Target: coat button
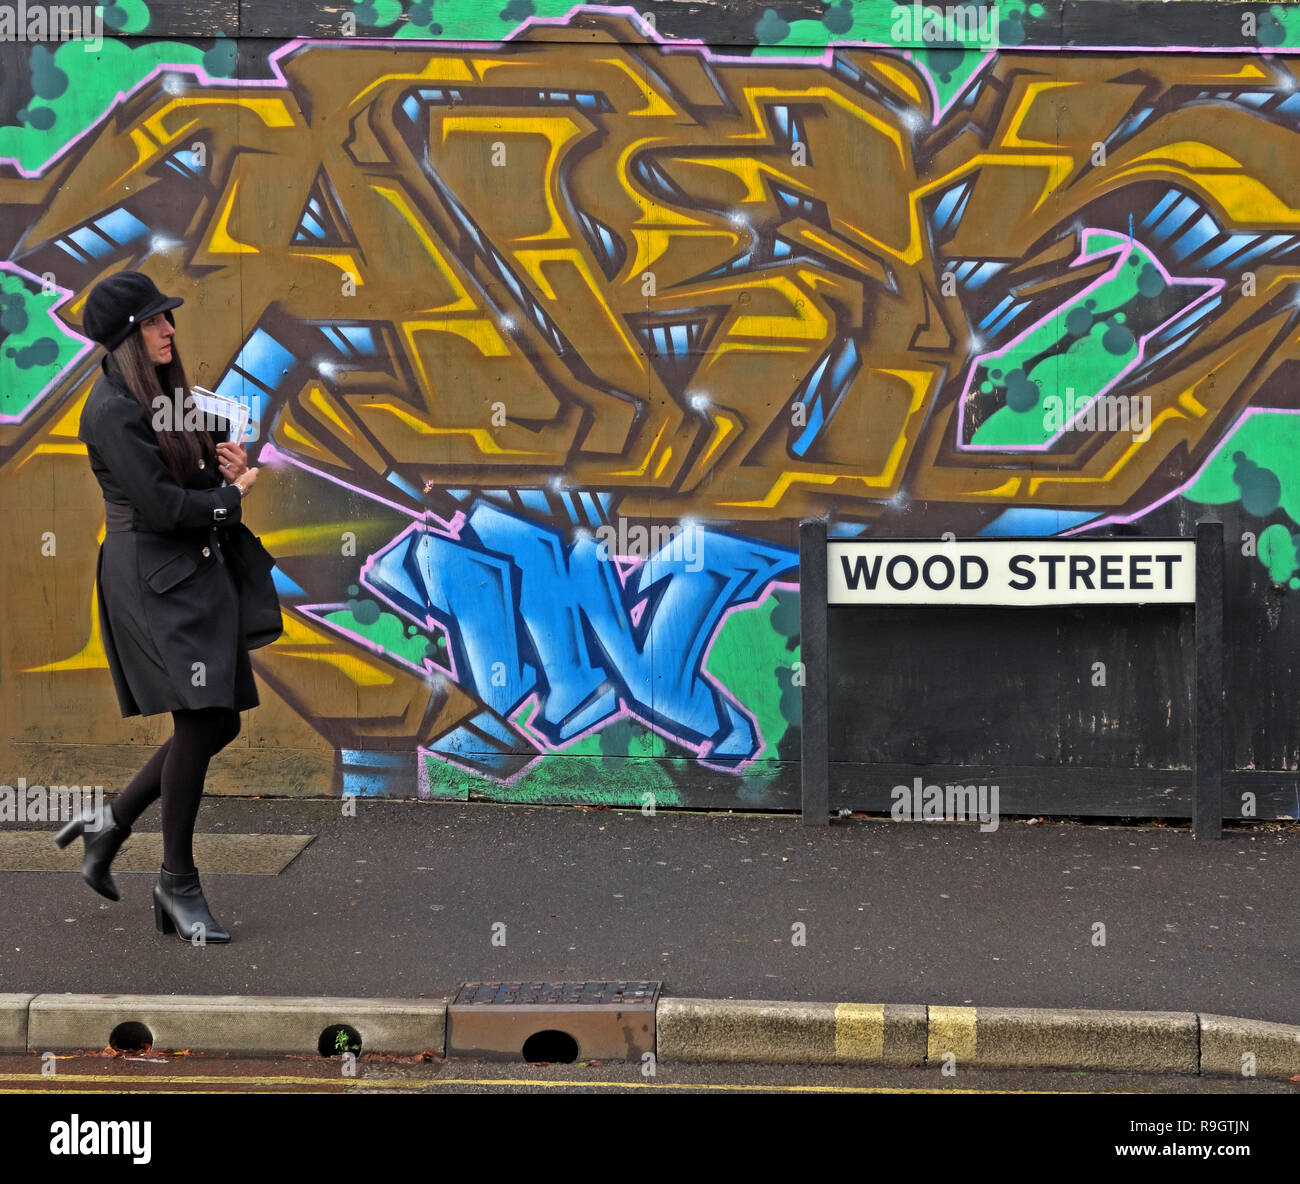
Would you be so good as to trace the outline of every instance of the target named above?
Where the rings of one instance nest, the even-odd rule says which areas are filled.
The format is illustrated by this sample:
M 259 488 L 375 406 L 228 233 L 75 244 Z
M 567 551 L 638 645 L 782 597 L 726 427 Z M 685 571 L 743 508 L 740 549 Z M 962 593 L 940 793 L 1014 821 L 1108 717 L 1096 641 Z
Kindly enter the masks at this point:
M 206 546 L 202 548 L 202 554 L 205 558 L 210 556 L 211 552 L 209 547 Z
M 198 463 L 198 468 L 202 469 L 205 468 L 205 461 L 201 458 Z

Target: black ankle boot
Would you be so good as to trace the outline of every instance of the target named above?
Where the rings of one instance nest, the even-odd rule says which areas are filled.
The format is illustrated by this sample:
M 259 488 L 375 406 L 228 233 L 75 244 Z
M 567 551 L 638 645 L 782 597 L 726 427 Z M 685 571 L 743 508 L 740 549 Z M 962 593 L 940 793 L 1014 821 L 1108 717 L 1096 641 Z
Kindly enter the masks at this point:
M 153 892 L 156 930 L 163 934 L 175 932 L 182 941 L 189 943 L 197 934 L 198 942 L 193 944 L 224 943 L 231 940 L 229 933 L 223 930 L 210 912 L 200 884 L 198 872 L 174 874 L 162 868 Z
M 109 871 L 111 863 L 124 841 L 131 833 L 131 828 L 116 822 L 110 806 L 105 805 L 102 811 L 93 810 L 85 811 L 56 834 L 55 841 L 58 847 L 64 848 L 80 835 L 84 841 L 84 852 L 81 875 L 93 890 L 111 900 L 118 901 L 120 897 Z

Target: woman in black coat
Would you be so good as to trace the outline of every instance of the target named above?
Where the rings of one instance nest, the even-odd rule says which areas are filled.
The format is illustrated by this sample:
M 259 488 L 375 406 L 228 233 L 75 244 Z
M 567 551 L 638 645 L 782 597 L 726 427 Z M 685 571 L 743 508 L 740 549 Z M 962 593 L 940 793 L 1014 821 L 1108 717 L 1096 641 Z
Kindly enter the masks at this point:
M 213 432 L 195 428 L 196 421 L 226 426 L 224 420 L 197 416 L 174 337 L 172 310 L 184 301 L 163 295 L 146 275 L 126 270 L 98 283 L 87 299 L 83 321 L 86 334 L 109 351 L 82 411 L 79 433 L 106 501 L 106 535 L 97 560 L 98 608 L 104 646 L 123 717 L 171 712 L 175 731 L 112 804 L 75 819 L 55 837 L 61 848 L 80 835 L 86 845 L 81 874 L 95 891 L 115 901 L 120 898 L 108 869 L 140 812 L 161 796 L 164 857 L 153 895 L 157 930 L 197 944 L 231 940 L 209 911 L 192 857 L 192 837 L 209 760 L 239 734 L 239 712 L 259 704 L 248 651 L 241 634 L 238 595 L 221 546 L 222 525 L 240 522 L 242 500 L 259 475 L 237 443 L 214 443 Z

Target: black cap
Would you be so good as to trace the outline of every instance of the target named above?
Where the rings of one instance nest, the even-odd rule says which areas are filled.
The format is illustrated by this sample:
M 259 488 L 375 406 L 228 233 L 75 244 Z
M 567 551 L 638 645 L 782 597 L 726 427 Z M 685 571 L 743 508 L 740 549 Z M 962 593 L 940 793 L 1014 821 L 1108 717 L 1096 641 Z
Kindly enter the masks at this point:
M 183 298 L 164 296 L 148 276 L 136 271 L 122 271 L 99 282 L 92 290 L 86 301 L 83 317 L 83 330 L 86 336 L 111 351 L 115 349 L 144 321 L 160 313 L 167 312 L 183 304 Z

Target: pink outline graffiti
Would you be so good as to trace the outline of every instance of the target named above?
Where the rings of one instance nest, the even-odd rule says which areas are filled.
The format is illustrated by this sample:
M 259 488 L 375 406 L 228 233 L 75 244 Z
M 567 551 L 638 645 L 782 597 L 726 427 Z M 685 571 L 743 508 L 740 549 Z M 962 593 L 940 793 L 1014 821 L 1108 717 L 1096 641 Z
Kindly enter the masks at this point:
M 1000 52 L 1102 52 L 1281 55 L 1300 54 L 1300 49 L 1235 46 L 1231 49 L 1172 46 L 1005 46 L 987 53 L 946 104 L 940 105 L 937 86 L 929 68 L 897 44 L 872 41 L 834 41 L 818 54 L 762 57 L 716 53 L 700 39 L 666 39 L 632 7 L 577 4 L 562 17 L 529 17 L 498 41 L 452 41 L 436 39 L 352 38 L 329 40 L 297 37 L 267 55 L 267 79 L 215 78 L 199 65 L 158 65 L 129 89 L 119 91 L 98 116 L 35 169 L 25 169 L 15 157 L 0 157 L 0 168 L 7 166 L 21 178 L 39 178 L 106 122 L 116 108 L 164 75 L 188 76 L 200 88 L 289 88 L 280 63 L 305 46 L 344 50 L 354 46 L 405 49 L 476 50 L 509 44 L 531 26 L 564 26 L 581 12 L 629 17 L 662 53 L 697 53 L 707 62 L 830 68 L 837 49 L 853 47 L 899 52 L 920 69 L 931 100 L 931 125 L 938 125 L 976 82 Z M 463 765 L 454 758 L 417 746 L 417 754 L 436 756 L 441 762 L 507 787 L 533 768 L 542 755 L 560 752 L 623 718 L 635 719 L 652 732 L 695 754 L 699 763 L 712 767 L 705 754 L 709 742 L 693 745 L 636 712 L 620 697 L 619 710 L 555 747 L 507 719 L 507 724 L 525 739 L 542 742 L 537 757 L 505 779 Z M 460 510 L 448 522 L 430 511 L 417 512 L 318 469 L 267 441 L 259 448 L 259 463 L 288 463 L 413 519 L 393 541 L 418 528 L 458 540 L 467 519 Z M 755 717 L 706 669 L 714 646 L 733 613 L 753 610 L 779 589 L 799 590 L 798 583 L 775 579 L 748 601 L 727 608 L 716 625 L 701 658 L 700 674 L 753 724 L 757 742 L 754 758 L 724 768 L 727 773 L 740 773 L 754 763 L 767 746 Z M 1250 415 L 1267 413 L 1300 414 L 1292 409 L 1247 408 L 1196 473 L 1171 492 L 1129 515 L 1116 514 L 1059 532 L 1064 536 L 1116 523 L 1131 523 L 1191 488 Z M 449 677 L 460 685 L 451 647 L 447 647 L 448 668 L 426 659 L 424 669 L 346 629 L 322 620 L 317 614 L 330 605 L 294 605 L 296 611 L 371 650 L 425 676 Z M 1093 398 L 1099 398 L 1142 360 L 1149 338 L 1225 288 L 1227 281 L 1187 279 L 1178 282 L 1206 286 L 1207 291 L 1140 340 L 1137 356 Z M 22 422 L 60 380 L 95 347 L 83 336 L 56 320 L 63 332 L 86 343 L 18 415 L 0 415 L 0 422 Z M 959 449 L 987 451 L 1046 451 L 1070 425 L 1044 444 L 1018 446 L 965 444 L 958 440 Z M 1088 255 L 1088 230 L 1083 252 L 1071 267 L 1116 252 L 1118 266 L 1133 248 L 1121 245 Z M 60 287 L 61 298 L 46 311 L 51 318 L 76 293 Z M 0 260 L 0 267 L 33 280 L 37 278 L 15 263 Z M 959 408 L 964 413 L 975 369 L 973 364 Z M 636 567 L 615 569 L 624 588 Z M 375 561 L 373 554 L 363 564 L 358 579 L 362 582 Z M 368 591 L 396 611 L 397 605 L 368 585 Z M 1175 278 L 1151 255 L 1167 282 Z M 535 692 L 519 704 L 539 706 Z M 1111 276 L 1112 271 L 1085 290 L 1081 297 Z M 422 770 L 420 791 L 424 795 L 428 787 Z M 959 414 L 956 433 L 961 436 L 963 415 Z M 1002 348 L 1004 352 L 1022 338 L 1023 334 Z M 442 627 L 430 619 L 426 627 Z
M 427 657 L 422 667 L 350 629 L 324 618 L 324 613 L 349 611 L 347 603 L 327 603 L 294 605 L 296 610 L 321 626 L 347 639 L 361 648 L 377 656 L 392 660 L 424 678 L 436 677 L 449 679 L 458 683 L 453 669 L 442 666 Z M 438 624 L 437 632 L 445 635 L 445 630 Z

